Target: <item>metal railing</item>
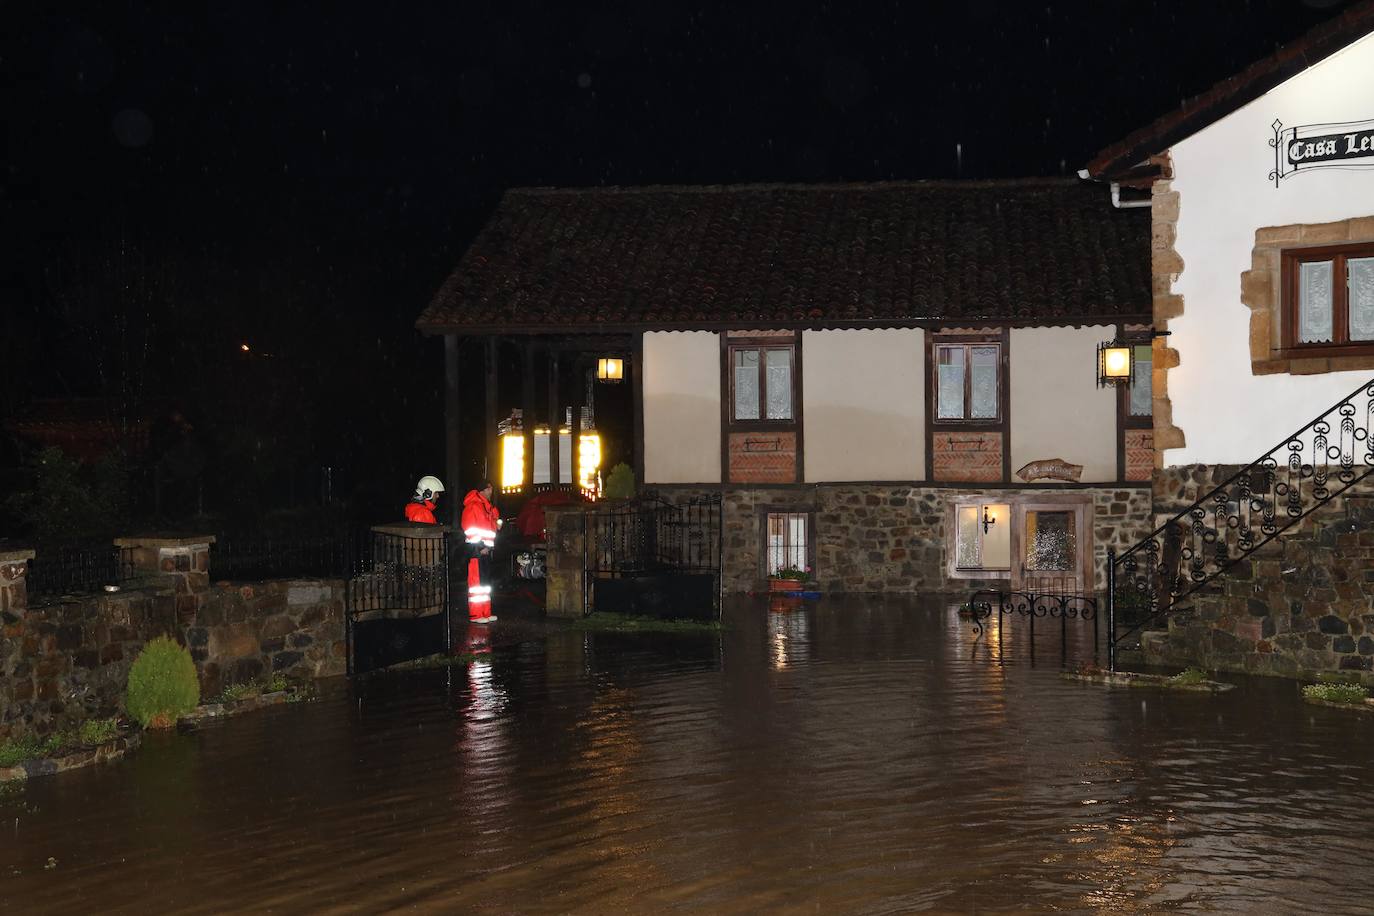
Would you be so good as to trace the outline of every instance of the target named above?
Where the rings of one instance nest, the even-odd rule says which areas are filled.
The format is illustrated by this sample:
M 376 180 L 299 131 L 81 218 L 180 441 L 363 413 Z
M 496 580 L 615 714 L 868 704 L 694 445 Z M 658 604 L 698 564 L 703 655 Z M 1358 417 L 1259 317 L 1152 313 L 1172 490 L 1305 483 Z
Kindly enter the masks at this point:
M 107 539 L 95 541 L 36 544 L 34 557 L 30 560 L 27 578 L 27 591 L 30 604 L 36 606 L 50 603 L 64 596 L 87 594 L 102 591 L 106 586 L 117 585 L 133 578 L 132 554 L 129 549 L 115 546 Z
M 211 549 L 211 572 L 215 579 L 261 579 L 303 577 L 345 577 L 358 569 L 369 531 L 362 527 L 341 527 L 336 529 L 282 534 L 265 534 L 249 531 L 218 533 Z
M 1185 600 L 1231 567 L 1374 473 L 1374 380 L 1369 380 L 1177 514 L 1120 556 L 1108 549 L 1106 602 L 1109 668 L 1115 670 L 1117 647 L 1152 623 L 1163 620 Z

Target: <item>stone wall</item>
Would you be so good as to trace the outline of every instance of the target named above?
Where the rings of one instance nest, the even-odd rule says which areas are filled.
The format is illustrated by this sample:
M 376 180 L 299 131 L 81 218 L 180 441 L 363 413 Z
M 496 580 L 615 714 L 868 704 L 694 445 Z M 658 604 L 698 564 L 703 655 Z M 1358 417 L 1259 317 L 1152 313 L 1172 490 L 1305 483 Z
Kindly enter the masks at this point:
M 1312 679 L 1321 673 L 1336 672 L 1374 684 L 1374 487 L 1365 482 L 1336 498 L 1183 601 L 1184 608 L 1170 616 L 1167 630 L 1146 634 L 1142 647 L 1146 663 L 1177 666 L 1200 665 L 1210 669 Z M 1193 466 L 1167 468 L 1155 473 L 1155 507 L 1160 519 L 1173 516 L 1241 469 L 1237 466 Z
M 1104 581 L 1106 548 L 1124 549 L 1145 536 L 1151 528 L 1151 494 L 1148 488 L 1124 486 L 1065 488 L 966 489 L 902 485 L 836 485 L 818 484 L 784 488 L 730 488 L 723 491 L 723 577 L 726 592 L 743 593 L 765 589 L 763 518 L 767 512 L 809 512 L 813 520 L 814 575 L 822 590 L 831 593 L 909 593 L 918 591 L 963 594 L 983 585 L 1006 587 L 1006 579 L 977 580 L 947 576 L 946 526 L 952 502 L 965 496 L 1000 502 L 1016 500 L 1035 501 L 1069 494 L 1092 498 L 1097 585 Z M 581 508 L 567 506 L 550 515 L 549 575 L 547 609 L 552 616 L 581 615 Z M 660 492 L 666 499 L 679 502 L 721 491 L 709 488 L 673 487 Z
M 121 710 L 129 667 L 147 640 L 169 634 L 188 647 L 200 673 L 202 696 L 213 696 L 227 686 L 277 672 L 296 680 L 342 674 L 345 670 L 343 580 L 283 580 L 260 583 L 209 582 L 209 538 L 162 538 L 158 539 L 121 539 L 141 577 L 115 592 L 66 597 L 34 607 L 25 589 L 26 563 L 33 551 L 10 551 L 0 556 L 0 740 L 29 733 L 46 734 L 93 716 L 111 715 Z

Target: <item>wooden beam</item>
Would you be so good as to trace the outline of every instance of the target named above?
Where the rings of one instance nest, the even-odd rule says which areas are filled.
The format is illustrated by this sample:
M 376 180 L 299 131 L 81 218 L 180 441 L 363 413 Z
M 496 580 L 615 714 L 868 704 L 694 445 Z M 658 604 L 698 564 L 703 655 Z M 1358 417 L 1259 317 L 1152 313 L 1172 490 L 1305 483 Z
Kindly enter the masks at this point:
M 558 378 L 559 374 L 559 355 L 557 351 L 550 351 L 548 365 L 548 406 L 550 435 L 549 440 L 550 484 L 560 484 L 560 432 L 561 422 Z
M 535 417 L 533 412 L 534 392 L 534 341 L 525 341 L 523 345 L 523 380 L 522 413 L 524 448 L 524 474 L 523 485 L 526 494 L 532 493 L 533 485 L 534 453 L 534 435 Z
M 460 517 L 462 498 L 461 480 L 460 429 L 461 404 L 459 380 L 459 338 L 455 335 L 447 333 L 444 337 L 444 368 L 445 442 L 445 485 L 449 491 L 444 514 L 450 524 L 457 525 Z
M 498 368 L 499 346 L 499 339 L 493 335 L 484 340 L 485 362 L 485 427 L 483 440 L 486 446 L 486 478 L 494 484 L 500 482 L 502 470 L 501 465 L 502 456 L 501 445 L 497 432 L 497 427 L 500 419 L 498 415 L 498 394 L 499 372 Z
M 585 363 L 581 358 L 574 358 L 573 371 L 572 411 L 570 445 L 572 451 L 571 458 L 571 482 L 576 489 L 581 479 L 581 452 L 580 448 L 581 428 L 581 417 L 583 405 L 583 394 Z
M 645 484 L 644 473 L 644 416 L 643 393 L 643 331 L 634 335 L 631 359 L 632 385 L 633 385 L 632 400 L 633 406 L 632 411 L 634 427 L 633 466 L 635 473 L 637 486 L 642 488 Z

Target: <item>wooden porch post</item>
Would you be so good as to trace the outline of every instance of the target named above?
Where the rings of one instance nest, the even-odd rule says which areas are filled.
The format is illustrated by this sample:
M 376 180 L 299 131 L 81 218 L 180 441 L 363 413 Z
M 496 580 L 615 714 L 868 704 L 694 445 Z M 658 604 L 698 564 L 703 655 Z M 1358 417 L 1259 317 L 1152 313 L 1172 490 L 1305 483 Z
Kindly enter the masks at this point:
M 571 466 L 571 482 L 576 492 L 581 479 L 581 453 L 580 449 L 583 375 L 585 371 L 583 362 L 580 355 L 575 355 L 573 362 L 573 375 L 572 414 L 570 430 Z
M 642 331 L 634 333 L 632 345 L 633 349 L 631 359 L 632 381 L 632 413 L 634 426 L 633 447 L 633 466 L 637 486 L 642 488 L 645 484 L 643 380 L 643 343 L 644 335 Z
M 559 432 L 562 418 L 560 414 L 558 377 L 560 360 L 557 349 L 549 349 L 549 368 L 548 409 L 550 420 L 550 449 L 549 453 L 550 469 L 550 483 L 556 485 L 560 482 L 560 439 Z
M 534 468 L 534 434 L 535 418 L 532 410 L 534 398 L 534 346 L 532 338 L 524 341 L 523 358 L 523 396 L 522 415 L 524 446 L 524 468 L 523 487 L 526 494 L 532 493 Z
M 492 336 L 485 339 L 485 419 L 486 427 L 483 440 L 486 445 L 486 478 L 494 484 L 501 482 L 502 468 L 502 453 L 501 444 L 497 431 L 499 419 L 497 415 L 498 393 L 498 369 L 499 339 Z
M 448 523 L 457 525 L 460 517 L 462 496 L 460 444 L 461 440 L 459 427 L 461 404 L 459 385 L 459 338 L 452 333 L 444 335 L 445 423 L 445 484 L 449 489 L 445 513 Z

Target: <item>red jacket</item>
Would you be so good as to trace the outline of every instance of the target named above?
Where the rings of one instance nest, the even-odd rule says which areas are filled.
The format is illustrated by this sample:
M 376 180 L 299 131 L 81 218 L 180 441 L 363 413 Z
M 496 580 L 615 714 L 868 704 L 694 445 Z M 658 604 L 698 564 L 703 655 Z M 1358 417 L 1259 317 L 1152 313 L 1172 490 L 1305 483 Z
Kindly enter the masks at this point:
M 495 507 L 478 490 L 472 490 L 465 496 L 461 522 L 466 542 L 470 544 L 480 544 L 486 547 L 493 547 L 499 522 L 499 515 Z
M 427 500 L 423 502 L 412 501 L 406 505 L 405 516 L 407 521 L 434 525 L 438 523 L 433 511 L 436 504 L 432 501 Z

